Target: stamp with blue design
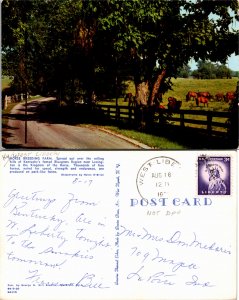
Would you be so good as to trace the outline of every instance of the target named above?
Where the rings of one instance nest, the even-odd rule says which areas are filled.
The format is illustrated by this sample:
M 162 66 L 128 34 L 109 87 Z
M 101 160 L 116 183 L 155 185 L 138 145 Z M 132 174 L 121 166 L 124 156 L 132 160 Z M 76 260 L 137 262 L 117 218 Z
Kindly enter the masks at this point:
M 198 156 L 198 195 L 230 195 L 231 191 L 230 184 L 231 178 L 230 170 L 231 162 L 231 158 L 227 156 L 222 156 L 218 157 L 214 156 Z

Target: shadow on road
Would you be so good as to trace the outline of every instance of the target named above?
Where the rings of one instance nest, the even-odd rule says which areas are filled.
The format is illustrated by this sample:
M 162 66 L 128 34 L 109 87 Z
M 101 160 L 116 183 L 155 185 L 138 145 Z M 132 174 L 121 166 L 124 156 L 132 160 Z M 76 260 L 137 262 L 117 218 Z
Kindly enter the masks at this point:
M 14 108 L 13 113 L 2 113 L 2 120 L 4 120 L 2 127 L 2 146 L 5 148 L 17 149 L 18 148 L 24 148 L 31 149 L 29 146 L 25 147 L 24 144 L 19 145 L 15 144 L 8 144 L 7 139 L 14 136 L 14 130 L 20 129 L 17 127 L 9 126 L 8 121 L 12 120 L 16 120 L 24 122 L 28 122 L 35 121 L 40 123 L 72 125 L 83 124 L 88 123 L 86 124 L 103 125 L 101 124 L 108 125 L 112 124 L 112 122 L 107 122 L 103 112 L 96 111 L 95 109 L 89 106 L 84 105 L 79 107 L 73 106 L 59 106 L 59 103 L 55 100 L 40 101 L 32 101 L 27 104 L 27 115 L 26 112 L 26 104 L 21 102 L 21 108 Z M 51 147 L 43 148 L 40 149 L 52 149 Z

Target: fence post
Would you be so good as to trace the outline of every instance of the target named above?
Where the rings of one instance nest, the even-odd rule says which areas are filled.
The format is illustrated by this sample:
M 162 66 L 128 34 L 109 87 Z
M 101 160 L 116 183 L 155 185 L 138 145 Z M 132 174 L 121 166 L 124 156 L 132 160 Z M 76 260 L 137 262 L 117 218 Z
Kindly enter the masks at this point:
M 184 113 L 180 113 L 180 126 L 183 127 L 184 127 Z
M 207 131 L 210 136 L 212 132 L 212 112 L 209 111 L 207 115 Z
M 120 119 L 120 108 L 118 105 L 116 108 L 116 121 L 119 121 Z
M 7 109 L 8 105 L 8 97 L 9 96 L 5 95 L 4 102 L 4 109 Z
M 131 121 L 132 117 L 132 108 L 130 107 L 128 107 L 129 111 L 129 124 L 131 124 L 131 123 L 132 119 Z

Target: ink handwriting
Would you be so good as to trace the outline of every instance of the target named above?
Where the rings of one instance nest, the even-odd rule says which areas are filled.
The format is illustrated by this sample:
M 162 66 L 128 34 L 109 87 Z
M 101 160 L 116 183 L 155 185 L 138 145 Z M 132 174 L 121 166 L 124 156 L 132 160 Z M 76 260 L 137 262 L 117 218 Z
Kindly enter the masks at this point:
M 204 251 L 216 252 L 218 254 L 222 254 L 231 255 L 230 245 L 227 247 L 220 245 L 215 241 L 209 242 L 205 242 L 199 239 L 196 233 L 194 231 L 191 235 L 191 239 L 189 240 L 183 239 L 183 233 L 180 231 L 176 231 L 168 237 L 165 237 L 163 233 L 154 233 L 150 232 L 147 228 L 143 227 L 138 231 L 128 228 L 122 225 L 120 225 L 121 230 L 119 235 L 123 237 L 132 238 L 140 240 L 153 241 L 161 244 L 166 243 L 170 245 L 185 248 L 193 248 L 198 249 Z
M 3 207 L 6 208 L 16 200 L 19 201 L 19 200 L 32 201 L 41 202 L 45 205 L 43 205 L 43 209 L 47 209 L 50 205 L 56 201 L 56 199 L 54 198 L 49 198 L 46 196 L 42 196 L 40 195 L 44 192 L 42 191 L 35 191 L 26 195 L 22 194 L 16 189 L 11 189 L 13 190 L 9 193 L 7 201 L 4 203 Z
M 105 241 L 104 237 L 101 237 L 103 238 L 99 240 L 97 239 L 93 239 L 89 238 L 86 234 L 84 235 L 82 235 L 83 230 L 85 233 L 85 229 L 81 228 L 83 229 L 78 229 L 77 228 L 78 232 L 76 235 L 76 239 L 80 240 L 78 241 L 84 241 L 82 242 L 88 243 L 93 246 L 90 247 L 91 250 L 96 248 L 97 247 L 102 247 L 106 248 L 110 247 L 110 245 L 109 243 Z
M 97 280 L 96 277 L 97 275 L 93 273 L 88 273 L 87 271 L 84 275 L 80 276 L 80 279 L 75 282 L 65 283 L 61 283 L 58 281 L 49 281 L 41 277 L 45 274 L 40 274 L 38 269 L 34 269 L 36 270 L 29 270 L 28 273 L 29 273 L 25 279 L 31 282 L 32 283 L 36 283 L 41 286 L 72 286 L 85 288 L 94 289 L 106 289 L 111 287 L 107 284 L 100 281 L 102 280 Z
M 64 270 L 68 270 L 73 267 L 75 276 L 70 277 L 69 286 L 88 289 L 106 289 L 111 286 L 104 280 L 104 274 L 108 274 L 111 265 L 105 269 L 99 270 L 98 266 L 103 262 L 100 258 L 101 249 L 106 256 L 111 253 L 111 242 L 113 239 L 108 235 L 108 231 L 112 232 L 109 227 L 101 222 L 107 220 L 107 215 L 99 215 L 98 202 L 91 200 L 86 200 L 76 193 L 64 193 L 57 197 L 55 195 L 51 196 L 49 192 L 42 188 L 33 192 L 23 192 L 16 188 L 12 188 L 8 194 L 3 207 L 7 212 L 8 216 L 5 226 L 6 231 L 5 236 L 7 243 L 7 247 L 6 256 L 7 260 L 17 268 L 21 265 L 23 270 L 29 270 L 24 279 L 28 282 L 40 285 L 66 286 L 64 282 L 58 281 L 58 273 L 61 273 L 60 278 L 64 278 Z M 77 275 L 77 269 L 74 269 L 75 264 L 81 272 Z M 53 272 L 57 272 L 55 278 Z M 93 181 L 89 181 L 90 186 Z M 75 281 L 71 280 L 76 277 Z M 114 271 L 112 267 L 112 275 Z M 87 272 L 89 266 L 90 270 Z
M 169 266 L 172 267 L 171 271 L 174 272 L 178 271 L 182 268 L 191 270 L 192 269 L 198 269 L 199 267 L 194 263 L 193 262 L 187 263 L 182 260 L 183 261 L 178 261 L 174 259 L 165 257 L 161 254 L 158 248 L 155 248 L 154 251 L 143 251 L 138 249 L 138 247 L 132 247 L 131 250 L 132 248 L 131 256 L 132 256 L 140 258 L 142 263 L 148 262 L 146 263 L 152 262 L 164 264 Z
M 64 234 L 64 231 L 51 231 L 49 225 L 43 227 L 43 229 L 41 228 L 37 228 L 39 227 L 36 223 L 32 224 L 28 227 L 20 231 L 19 235 L 25 235 L 25 234 L 29 237 L 27 238 L 31 238 L 32 235 L 42 236 L 53 239 L 58 239 L 62 241 L 60 245 L 58 246 L 60 247 L 68 240 Z
M 46 267 L 53 268 L 53 269 L 57 267 L 59 268 L 60 267 L 64 264 L 65 264 L 67 260 L 62 260 L 64 261 L 54 263 L 41 260 L 28 258 L 29 257 L 21 257 L 16 254 L 12 251 L 7 253 L 7 259 L 14 262 L 19 262 L 23 263 L 28 264 L 38 265 Z
M 175 285 L 175 281 L 174 281 L 170 278 L 172 278 L 176 275 L 174 274 L 168 274 L 164 272 L 159 272 L 148 275 L 143 275 L 142 272 L 144 270 L 145 266 L 143 265 L 136 271 L 129 274 L 128 273 L 127 279 L 130 280 L 134 279 L 134 280 L 142 282 L 143 281 L 153 284 L 157 284 L 168 285 L 170 286 Z
M 205 287 L 213 287 L 216 285 L 213 285 L 209 282 L 201 282 L 200 284 L 198 276 L 194 275 L 192 277 L 192 281 L 189 281 L 184 284 L 190 286 Z
M 47 247 L 47 248 L 40 252 L 38 253 L 41 254 L 52 254 L 58 256 L 58 255 L 69 256 L 72 258 L 91 259 L 90 260 L 94 258 L 94 256 L 93 255 L 89 255 L 84 253 L 81 253 L 81 250 L 76 250 L 78 251 L 71 253 L 65 251 L 64 253 L 62 249 L 61 251 L 56 250 L 52 247 Z
M 61 213 L 65 213 L 68 210 L 72 203 L 84 206 L 97 206 L 97 203 L 95 202 L 90 202 L 78 199 L 78 197 L 77 199 L 73 193 L 68 193 L 70 197 L 69 198 L 67 201 L 67 203 L 62 207 L 60 211 Z

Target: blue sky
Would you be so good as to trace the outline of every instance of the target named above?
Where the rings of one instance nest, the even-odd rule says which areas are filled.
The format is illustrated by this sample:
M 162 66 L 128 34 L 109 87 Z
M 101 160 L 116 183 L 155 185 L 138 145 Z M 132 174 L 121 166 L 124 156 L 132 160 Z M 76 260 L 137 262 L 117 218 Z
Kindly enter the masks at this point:
M 228 61 L 228 65 L 229 69 L 236 71 L 239 71 L 239 56 L 237 55 L 233 55 L 228 59 L 227 63 Z

